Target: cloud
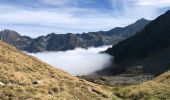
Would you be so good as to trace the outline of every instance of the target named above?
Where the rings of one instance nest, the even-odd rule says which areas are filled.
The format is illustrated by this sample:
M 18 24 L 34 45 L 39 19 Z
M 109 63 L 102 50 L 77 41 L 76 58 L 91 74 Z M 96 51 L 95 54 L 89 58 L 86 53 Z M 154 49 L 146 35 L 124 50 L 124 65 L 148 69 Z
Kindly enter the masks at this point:
M 113 0 L 100 0 L 102 1 L 96 0 L 10 0 L 12 1 L 6 0 L 7 1 L 0 0 L 0 14 L 1 12 L 0 21 L 1 29 L 8 28 L 15 30 L 19 32 L 24 35 L 28 35 L 32 37 L 36 37 L 43 34 L 48 34 L 52 32 L 61 33 L 66 33 L 70 32 L 75 33 L 79 33 L 91 31 L 109 30 L 115 27 L 120 26 L 125 26 L 132 23 L 140 18 L 153 19 L 157 16 L 161 14 L 160 10 L 166 7 L 170 7 L 169 0 Z
M 122 18 L 122 17 L 126 19 L 135 19 L 144 18 L 152 20 L 157 17 L 160 13 L 158 11 L 159 8 L 157 7 L 150 6 L 138 5 L 141 3 L 145 1 L 146 1 L 146 0 L 125 0 L 127 1 L 123 0 L 112 0 L 113 10 L 114 8 L 114 14 L 117 16 Z M 148 1 L 149 1 L 151 0 L 147 0 Z
M 65 6 L 66 5 L 74 2 L 71 2 L 71 0 L 39 0 L 41 2 L 48 5 L 53 5 L 53 6 Z M 75 3 L 75 2 L 74 3 Z
M 71 32 L 73 33 L 78 32 L 82 33 L 83 32 L 91 31 L 108 30 L 116 26 L 122 26 L 127 25 L 127 23 L 133 22 L 130 20 L 123 20 L 124 18 L 121 21 L 118 19 L 113 18 L 113 15 L 105 13 L 101 13 L 101 12 L 95 9 L 91 10 L 90 9 L 78 8 L 74 8 L 66 9 L 68 8 L 60 9 L 56 9 L 55 11 L 41 10 L 32 10 L 22 9 L 15 7 L 9 7 L 1 6 L 0 9 L 1 7 L 0 13 L 1 11 L 0 21 L 2 25 L 1 24 L 1 29 L 5 28 L 9 28 L 15 30 L 19 32 L 23 35 L 28 35 L 32 37 L 36 37 L 40 35 L 47 34 L 52 32 L 63 33 Z M 9 12 L 3 12 L 8 9 Z M 75 14 L 79 14 L 80 15 L 75 15 Z
M 169 7 L 170 5 L 170 0 L 136 0 L 136 5 L 147 6 L 161 7 Z
M 30 54 L 32 55 L 36 57 L 37 57 L 43 61 L 48 63 L 56 67 L 64 70 L 67 71 L 73 75 L 86 75 L 94 72 L 105 68 L 111 65 L 112 59 L 112 57 L 106 54 L 99 54 L 100 50 L 101 51 L 107 50 L 106 49 L 111 46 L 102 46 L 104 47 L 94 48 L 92 47 L 87 49 L 77 48 L 77 49 L 64 52 L 63 51 L 55 52 L 46 52 L 42 53 Z
M 2 23 L 12 23 L 10 22 L 17 23 L 23 23 L 32 24 L 36 23 L 34 24 L 48 25 L 59 24 L 63 23 L 66 24 L 73 23 L 74 21 L 74 19 L 71 19 L 71 15 L 66 13 L 62 13 L 58 14 L 50 12 L 42 11 L 41 12 L 37 11 L 21 11 L 23 10 L 9 13 L 5 13 L 0 16 L 1 22 Z M 53 20 L 54 18 L 59 19 L 61 20 Z

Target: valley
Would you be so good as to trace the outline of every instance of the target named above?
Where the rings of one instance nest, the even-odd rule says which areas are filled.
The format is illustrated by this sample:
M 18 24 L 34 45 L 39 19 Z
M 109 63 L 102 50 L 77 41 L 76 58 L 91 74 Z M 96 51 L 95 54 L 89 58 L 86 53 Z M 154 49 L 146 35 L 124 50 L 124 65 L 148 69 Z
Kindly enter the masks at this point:
M 170 100 L 170 12 L 169 8 L 170 2 L 169 0 L 160 1 L 152 0 L 151 1 L 145 0 L 103 0 L 99 1 L 93 0 L 56 0 L 25 0 L 21 1 L 17 0 L 6 0 L 0 2 L 1 13 L 0 18 L 0 45 L 0 100 Z

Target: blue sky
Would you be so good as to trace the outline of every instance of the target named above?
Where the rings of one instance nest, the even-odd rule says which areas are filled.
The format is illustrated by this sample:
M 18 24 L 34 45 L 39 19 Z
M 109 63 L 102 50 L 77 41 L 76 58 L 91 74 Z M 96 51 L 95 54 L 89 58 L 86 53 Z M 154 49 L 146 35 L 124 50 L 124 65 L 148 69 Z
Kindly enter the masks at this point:
M 53 32 L 58 33 L 68 33 L 66 32 L 79 33 L 93 31 L 108 30 L 113 28 L 117 26 L 125 26 L 129 24 L 134 22 L 140 18 L 153 19 L 163 13 L 170 8 L 170 0 L 0 0 L 0 30 L 7 29 L 11 29 L 17 31 L 23 35 L 27 35 L 32 37 L 36 37 L 41 35 L 45 35 Z

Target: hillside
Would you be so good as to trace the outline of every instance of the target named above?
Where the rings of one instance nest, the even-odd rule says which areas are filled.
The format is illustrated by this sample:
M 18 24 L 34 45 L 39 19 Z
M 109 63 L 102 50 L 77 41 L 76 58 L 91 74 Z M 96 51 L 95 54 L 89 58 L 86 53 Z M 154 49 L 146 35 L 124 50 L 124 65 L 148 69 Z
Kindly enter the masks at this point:
M 35 58 L 24 53 L 11 46 L 7 45 L 7 44 L 0 41 L 0 99 L 5 100 L 9 99 L 22 100 L 28 99 L 45 100 L 50 100 L 48 99 L 55 100 L 84 100 L 103 99 L 101 100 L 106 99 L 106 100 L 110 98 L 111 94 L 110 90 L 106 88 L 104 90 L 102 86 L 101 86 L 93 84 L 84 80 L 79 79 L 70 75 L 62 70 L 56 69 L 47 64 L 42 62 L 36 58 Z
M 34 52 L 53 51 L 61 51 L 70 50 L 74 49 L 78 47 L 84 48 L 93 47 L 97 47 L 105 45 L 110 45 L 115 44 L 120 41 L 135 34 L 137 32 L 143 29 L 150 21 L 149 21 L 145 19 L 141 19 L 137 21 L 136 22 L 125 27 L 118 27 L 108 31 L 91 32 L 87 33 L 77 34 L 70 33 L 64 34 L 58 34 L 52 33 L 45 36 L 40 36 L 36 38 L 32 38 L 27 36 L 22 36 L 18 33 L 14 31 L 8 30 L 4 30 L 0 32 L 0 39 L 9 44 L 14 46 L 19 49 L 22 50 L 29 52 Z
M 108 87 L 100 86 L 72 76 L 62 70 L 56 69 L 47 64 L 44 63 L 35 58 L 17 50 L 17 49 L 4 43 L 0 41 L 0 67 L 1 65 L 0 72 L 0 99 L 4 100 L 9 99 L 14 99 L 21 100 L 25 99 L 52 100 L 64 100 L 62 99 L 71 100 L 99 100 L 111 100 L 111 97 L 112 93 L 110 88 Z M 165 73 L 151 81 L 145 82 L 140 85 L 136 85 L 125 87 L 115 87 L 113 92 L 117 96 L 114 96 L 114 98 L 118 97 L 124 99 L 131 99 L 129 100 L 136 99 L 168 99 L 170 94 L 170 84 L 169 86 L 170 80 L 170 71 Z
M 134 100 L 169 100 L 170 98 L 170 71 L 167 72 L 159 76 L 153 80 L 151 81 L 145 82 L 139 85 L 129 86 L 128 87 L 116 88 L 114 90 L 114 94 L 119 97 L 123 99 Z
M 136 66 L 136 68 L 142 69 L 143 73 L 145 73 L 160 74 L 170 68 L 168 66 L 170 62 L 169 54 L 170 54 L 169 50 L 170 44 L 170 27 L 169 29 L 170 23 L 170 11 L 167 11 L 166 13 L 160 16 L 151 22 L 140 32 L 133 36 L 119 43 L 106 51 L 108 53 L 114 56 L 114 61 L 119 67 L 119 65 L 121 66 L 117 69 L 120 69 L 124 71 L 128 69 L 127 68 Z

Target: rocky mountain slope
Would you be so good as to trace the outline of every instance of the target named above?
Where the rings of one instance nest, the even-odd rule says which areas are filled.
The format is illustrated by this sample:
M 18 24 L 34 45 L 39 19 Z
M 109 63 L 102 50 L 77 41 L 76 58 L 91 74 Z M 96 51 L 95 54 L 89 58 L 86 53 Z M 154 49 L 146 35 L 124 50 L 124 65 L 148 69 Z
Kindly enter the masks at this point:
M 53 51 L 62 51 L 75 49 L 76 47 L 80 47 L 85 48 L 93 46 L 96 47 L 106 45 L 110 45 L 115 44 L 120 41 L 135 34 L 137 32 L 141 30 L 147 25 L 148 25 L 149 21 L 145 19 L 141 19 L 126 27 L 118 27 L 113 29 L 109 31 L 90 32 L 89 33 L 77 34 L 67 33 L 69 34 L 54 34 L 56 33 L 49 34 L 45 36 L 41 36 L 34 39 L 31 38 L 26 36 L 22 36 L 18 33 L 14 31 L 8 30 L 4 30 L 0 32 L 0 39 L 7 43 L 16 47 L 21 50 L 22 50 L 30 52 L 34 52 Z
M 142 74 L 143 73 L 160 74 L 161 73 L 168 70 L 170 67 L 169 68 L 170 60 L 170 35 L 170 27 L 169 29 L 170 23 L 170 11 L 167 11 L 166 13 L 160 16 L 153 21 L 148 25 L 140 32 L 133 36 L 119 43 L 106 51 L 107 52 L 112 55 L 114 56 L 114 62 L 118 65 L 116 65 L 120 72 L 124 72 L 128 73 L 131 72 L 135 72 L 135 70 L 141 70 Z M 131 70 L 134 69 L 134 71 Z
M 20 49 L 23 50 L 25 49 L 23 48 L 25 48 L 30 45 L 30 44 L 32 41 L 32 39 L 31 38 L 26 36 L 22 36 L 18 33 L 14 31 L 10 30 L 4 30 L 0 32 L 0 40 L 1 40 L 11 45 L 15 46 L 15 47 Z
M 103 32 L 102 34 L 110 36 L 119 36 L 123 38 L 126 38 L 132 36 L 136 33 L 140 31 L 145 28 L 145 26 L 149 24 L 150 21 L 143 18 L 140 19 L 136 21 L 136 22 L 129 25 L 125 27 L 117 27 L 109 31 Z
M 91 83 L 81 79 L 76 78 L 65 72 L 61 70 L 57 69 L 54 68 L 47 64 L 42 62 L 36 58 L 35 58 L 24 53 L 11 46 L 7 45 L 7 44 L 0 41 L 0 99 L 5 100 L 24 100 L 28 99 L 41 100 L 94 100 L 99 99 L 104 100 L 111 99 L 111 94 L 110 90 L 105 87 L 105 89 L 101 86 L 94 84 Z

